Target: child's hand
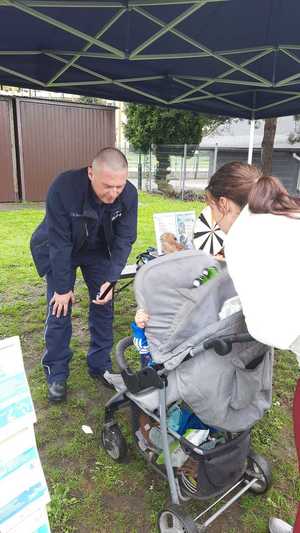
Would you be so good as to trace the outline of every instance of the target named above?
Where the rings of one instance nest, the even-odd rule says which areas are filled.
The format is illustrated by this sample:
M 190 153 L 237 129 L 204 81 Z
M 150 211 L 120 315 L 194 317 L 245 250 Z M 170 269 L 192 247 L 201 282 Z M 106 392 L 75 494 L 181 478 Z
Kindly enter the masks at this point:
M 149 319 L 149 315 L 142 309 L 138 309 L 135 316 L 135 321 L 138 327 L 144 329 Z

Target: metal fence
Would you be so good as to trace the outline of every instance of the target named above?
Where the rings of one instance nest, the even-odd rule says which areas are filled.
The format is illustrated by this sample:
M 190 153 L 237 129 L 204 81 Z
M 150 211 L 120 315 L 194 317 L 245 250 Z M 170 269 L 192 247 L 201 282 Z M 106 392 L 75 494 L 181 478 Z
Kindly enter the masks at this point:
M 183 193 L 188 190 L 198 191 L 203 189 L 207 186 L 208 179 L 213 172 L 215 167 L 214 154 L 212 150 L 201 149 L 198 145 L 192 145 L 182 144 L 180 145 L 151 145 L 148 150 L 144 153 L 133 150 L 133 148 L 127 145 L 120 145 L 119 147 L 127 157 L 129 166 L 129 179 L 139 188 L 150 192 L 157 189 L 157 180 L 165 180 L 175 191 Z

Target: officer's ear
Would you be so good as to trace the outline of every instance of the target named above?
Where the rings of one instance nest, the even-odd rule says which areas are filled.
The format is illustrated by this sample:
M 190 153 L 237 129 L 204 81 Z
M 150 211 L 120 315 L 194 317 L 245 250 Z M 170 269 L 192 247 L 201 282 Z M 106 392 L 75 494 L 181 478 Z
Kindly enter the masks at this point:
M 93 179 L 93 171 L 91 166 L 88 166 L 87 172 L 88 174 L 88 176 L 91 182 Z

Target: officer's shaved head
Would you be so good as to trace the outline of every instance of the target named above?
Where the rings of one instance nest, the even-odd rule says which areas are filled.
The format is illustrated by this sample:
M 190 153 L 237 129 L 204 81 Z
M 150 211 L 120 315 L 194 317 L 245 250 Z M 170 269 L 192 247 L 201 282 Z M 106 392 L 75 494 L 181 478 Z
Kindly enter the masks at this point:
M 128 174 L 128 163 L 126 158 L 122 152 L 116 148 L 112 147 L 107 147 L 102 149 L 101 149 L 94 159 L 91 167 L 88 167 L 88 175 L 93 189 L 98 199 L 104 203 L 109 204 L 113 203 L 122 192 L 125 187 Z
M 127 160 L 125 156 L 119 149 L 112 147 L 106 147 L 101 149 L 95 157 L 92 164 L 93 170 L 95 171 L 101 167 L 101 166 L 105 166 L 114 171 L 124 170 L 128 169 L 128 164 Z

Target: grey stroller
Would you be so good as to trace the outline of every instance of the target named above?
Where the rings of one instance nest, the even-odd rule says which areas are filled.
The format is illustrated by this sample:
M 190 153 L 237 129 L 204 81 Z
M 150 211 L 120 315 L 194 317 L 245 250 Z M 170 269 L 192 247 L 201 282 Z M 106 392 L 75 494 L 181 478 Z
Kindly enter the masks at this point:
M 146 332 L 154 364 L 133 372 L 126 360 L 126 351 L 132 344 L 131 336 L 124 338 L 117 344 L 116 357 L 123 380 L 115 385 L 118 392 L 106 405 L 104 424 L 101 435 L 102 445 L 111 458 L 117 461 L 123 460 L 127 452 L 126 442 L 115 419 L 115 415 L 119 408 L 129 406 L 132 414 L 133 431 L 138 448 L 151 466 L 168 480 L 172 504 L 165 508 L 158 516 L 158 531 L 165 533 L 205 531 L 211 523 L 246 491 L 262 494 L 267 491 L 271 483 L 271 470 L 267 460 L 250 450 L 250 429 L 271 405 L 273 350 L 255 341 L 248 333 L 241 309 L 227 316 L 219 312 L 236 294 L 232 282 L 226 270 L 212 257 L 202 252 L 193 250 L 175 253 L 160 257 L 142 266 L 136 275 L 134 288 L 138 306 L 146 309 L 150 317 Z M 179 403 L 189 409 L 212 435 L 222 436 L 198 444 L 168 425 L 168 411 Z M 207 508 L 194 518 L 183 513 L 179 504 L 192 498 L 202 500 L 216 498 Z M 215 266 L 219 271 L 215 277 L 197 288 L 192 284 L 203 270 Z M 161 436 L 160 450 L 155 447 L 149 438 L 149 432 L 154 426 Z M 183 456 L 183 464 L 174 466 L 171 440 Z M 223 505 L 214 512 L 214 507 L 222 501 Z

